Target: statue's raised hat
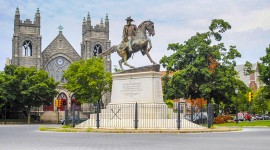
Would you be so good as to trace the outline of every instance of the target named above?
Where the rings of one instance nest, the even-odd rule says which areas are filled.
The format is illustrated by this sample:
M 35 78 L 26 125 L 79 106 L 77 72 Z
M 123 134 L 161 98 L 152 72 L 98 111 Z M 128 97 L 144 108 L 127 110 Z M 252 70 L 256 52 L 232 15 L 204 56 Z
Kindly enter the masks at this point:
M 130 17 L 132 16 L 130 16 L 126 18 L 126 21 L 135 21 Z

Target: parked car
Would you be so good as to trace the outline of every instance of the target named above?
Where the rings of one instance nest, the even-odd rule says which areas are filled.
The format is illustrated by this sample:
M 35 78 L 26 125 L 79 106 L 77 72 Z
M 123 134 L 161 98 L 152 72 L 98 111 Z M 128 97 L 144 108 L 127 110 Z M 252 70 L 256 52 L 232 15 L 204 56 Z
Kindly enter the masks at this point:
M 270 120 L 270 116 L 266 115 L 256 115 L 255 118 L 257 120 Z
M 80 118 L 77 116 L 75 116 L 75 124 L 77 124 L 85 121 L 89 119 L 87 118 Z M 73 119 L 73 116 L 69 116 L 68 119 L 68 123 L 72 123 Z M 65 118 L 61 119 L 60 120 L 60 124 L 62 124 L 62 125 L 66 124 Z
M 262 119 L 260 120 L 269 120 L 270 118 L 268 115 L 262 115 Z
M 193 114 L 193 118 L 192 122 L 198 124 L 202 123 L 206 123 L 207 121 L 207 113 L 206 112 L 202 112 L 202 115 L 200 112 L 198 113 Z M 190 115 L 186 115 L 185 118 L 186 119 L 190 121 L 191 121 L 191 115 L 189 114 Z
M 262 116 L 260 115 L 255 115 L 255 119 L 258 120 L 262 120 Z
M 239 113 L 237 114 L 238 116 L 238 121 L 244 121 L 245 115 L 244 117 L 244 113 Z M 235 120 L 236 122 L 236 117 Z

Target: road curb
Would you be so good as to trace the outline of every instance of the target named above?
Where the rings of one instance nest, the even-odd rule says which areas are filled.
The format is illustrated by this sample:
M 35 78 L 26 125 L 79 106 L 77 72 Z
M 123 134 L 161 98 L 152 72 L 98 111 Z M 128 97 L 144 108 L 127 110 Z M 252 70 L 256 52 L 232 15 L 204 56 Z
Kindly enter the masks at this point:
M 222 129 L 184 129 L 176 130 L 158 129 L 93 129 L 92 133 L 93 132 L 102 133 L 177 133 L 175 134 L 182 133 L 201 133 L 218 132 L 225 132 L 240 131 L 243 129 L 239 128 L 224 128 Z
M 242 129 L 243 128 L 233 127 L 224 127 L 220 128 L 204 129 L 179 129 L 181 130 L 173 129 L 113 129 L 101 128 L 97 129 L 89 128 L 49 128 L 45 126 L 41 131 L 58 132 L 83 132 L 102 133 L 143 133 L 167 133 L 171 134 L 190 133 L 200 133 L 219 132 L 226 132 L 241 131 Z

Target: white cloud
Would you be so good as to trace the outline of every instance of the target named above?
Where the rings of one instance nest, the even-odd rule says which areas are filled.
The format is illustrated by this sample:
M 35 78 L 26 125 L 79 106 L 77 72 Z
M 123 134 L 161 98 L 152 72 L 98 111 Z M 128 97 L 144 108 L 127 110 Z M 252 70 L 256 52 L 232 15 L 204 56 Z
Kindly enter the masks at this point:
M 242 59 L 238 62 L 245 62 L 246 60 L 254 62 L 259 61 L 259 58 L 265 54 L 265 48 L 268 44 L 270 40 L 270 7 L 270 2 L 266 0 L 253 1 L 241 0 L 236 1 L 234 0 L 196 0 L 192 1 L 188 0 L 172 0 L 168 1 L 156 0 L 143 1 L 143 0 L 122 1 L 90 0 L 82 0 L 78 1 L 70 0 L 51 0 L 47 1 L 39 0 L 20 0 L 12 1 L 0 0 L 0 41 L 2 41 L 0 47 L 1 52 L 0 59 L 0 70 L 3 70 L 4 64 L 7 57 L 11 58 L 11 54 L 13 29 L 13 23 L 16 7 L 20 7 L 21 17 L 22 21 L 28 18 L 33 21 L 37 8 L 39 8 L 41 13 L 41 19 L 42 49 L 44 50 L 57 35 L 58 31 L 57 27 L 61 24 L 64 28 L 63 33 L 71 44 L 77 51 L 80 55 L 81 29 L 82 20 L 90 11 L 92 22 L 94 25 L 100 22 L 100 18 L 104 18 L 107 12 L 110 20 L 110 38 L 112 45 L 121 43 L 122 28 L 125 23 L 125 18 L 131 15 L 134 19 L 136 25 L 145 20 L 151 19 L 155 24 L 156 36 L 152 38 L 153 47 L 150 53 L 154 60 L 158 63 L 162 56 L 172 53 L 166 50 L 169 43 L 182 43 L 198 32 L 203 32 L 207 31 L 212 19 L 219 18 L 223 19 L 232 25 L 232 29 L 224 34 L 224 43 L 228 45 L 236 45 L 242 54 Z M 150 64 L 148 58 L 137 53 L 129 63 L 136 66 L 142 66 Z M 117 65 L 120 58 L 117 54 L 112 54 L 113 65 Z M 256 55 L 253 54 L 256 49 Z
M 269 30 L 270 28 L 270 8 L 265 8 L 267 9 L 254 10 L 247 13 L 248 12 L 234 12 L 238 15 L 231 14 L 227 15 L 221 15 L 221 18 L 223 18 L 232 24 L 233 30 L 233 32 L 246 32 L 258 29 L 267 30 Z

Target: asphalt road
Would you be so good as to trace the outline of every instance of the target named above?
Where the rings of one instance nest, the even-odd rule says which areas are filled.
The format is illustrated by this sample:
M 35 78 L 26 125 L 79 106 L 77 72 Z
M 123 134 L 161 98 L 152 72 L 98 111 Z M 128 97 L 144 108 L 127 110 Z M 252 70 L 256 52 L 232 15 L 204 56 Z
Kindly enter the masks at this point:
M 44 132 L 38 131 L 39 125 L 0 125 L 0 150 L 146 150 L 211 150 L 270 150 L 270 128 L 247 128 L 240 132 L 214 133 L 172 134 L 127 134 L 99 133 L 66 133 Z

